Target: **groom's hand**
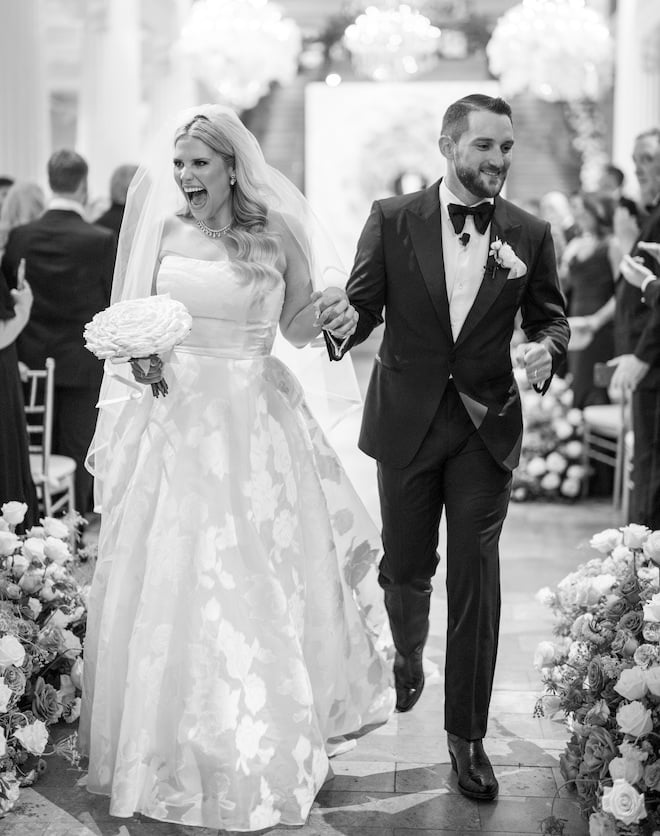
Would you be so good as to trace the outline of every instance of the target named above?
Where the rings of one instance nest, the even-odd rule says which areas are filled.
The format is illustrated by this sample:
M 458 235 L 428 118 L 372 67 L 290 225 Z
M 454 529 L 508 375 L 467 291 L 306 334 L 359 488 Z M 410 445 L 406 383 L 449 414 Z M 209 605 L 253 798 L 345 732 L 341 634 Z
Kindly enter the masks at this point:
M 350 303 L 344 289 L 337 287 L 329 287 L 322 291 L 315 291 L 310 298 L 317 311 L 316 324 L 339 340 L 343 340 L 349 337 L 354 333 L 357 326 L 358 318 L 357 312 Z
M 552 358 L 549 351 L 541 344 L 534 342 L 529 342 L 518 345 L 515 352 L 515 360 L 517 367 L 525 369 L 528 381 L 532 386 L 541 387 L 545 381 L 551 376 L 552 368 Z

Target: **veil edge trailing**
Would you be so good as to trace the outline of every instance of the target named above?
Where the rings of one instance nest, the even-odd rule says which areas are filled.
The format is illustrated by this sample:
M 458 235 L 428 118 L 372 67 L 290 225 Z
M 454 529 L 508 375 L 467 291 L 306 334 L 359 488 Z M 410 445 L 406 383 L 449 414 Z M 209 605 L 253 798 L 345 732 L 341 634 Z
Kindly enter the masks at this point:
M 190 123 L 195 116 L 221 119 L 235 141 L 237 178 L 249 176 L 269 210 L 278 212 L 309 263 L 313 290 L 345 285 L 348 276 L 330 238 L 302 193 L 278 170 L 267 164 L 257 140 L 231 109 L 220 105 L 206 104 L 180 111 L 147 144 L 144 161 L 138 168 L 129 187 L 118 243 L 110 303 L 149 296 L 158 263 L 163 226 L 169 217 L 187 211 L 185 201 L 172 176 L 172 157 L 174 138 L 177 129 Z M 351 358 L 346 356 L 341 363 L 330 362 L 321 339 L 301 349 L 289 345 L 279 331 L 272 353 L 288 366 L 301 383 L 308 405 L 324 432 L 330 433 L 348 416 L 361 408 L 361 397 Z M 106 361 L 99 399 L 97 423 L 86 461 L 87 468 L 95 477 L 95 507 L 100 511 L 103 481 L 109 459 L 113 455 L 112 440 L 115 429 L 129 401 L 153 397 L 150 388 L 133 384 L 128 364 Z

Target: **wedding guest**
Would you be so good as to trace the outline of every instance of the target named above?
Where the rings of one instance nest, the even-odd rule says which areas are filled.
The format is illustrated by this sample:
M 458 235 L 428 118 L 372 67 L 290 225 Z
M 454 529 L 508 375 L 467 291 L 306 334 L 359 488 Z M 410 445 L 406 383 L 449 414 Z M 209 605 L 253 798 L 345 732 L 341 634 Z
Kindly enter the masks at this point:
M 0 410 L 0 507 L 4 502 L 17 501 L 26 503 L 29 507 L 23 524 L 28 528 L 38 521 L 38 507 L 35 487 L 31 475 L 22 386 L 19 374 L 16 339 L 27 323 L 32 305 L 32 292 L 24 277 L 24 265 L 20 270 L 19 287 L 10 291 L 4 276 L 0 272 L 0 402 L 3 406 Z
M 9 189 L 13 184 L 14 182 L 13 178 L 6 176 L 0 176 L 0 209 Z
M 611 362 L 615 367 L 610 388 L 616 398 L 631 397 L 634 441 L 633 466 L 633 487 L 630 506 L 630 521 L 655 529 L 660 529 L 660 385 L 660 313 L 656 307 L 651 308 L 643 302 L 640 290 L 629 278 L 638 259 L 653 273 L 654 259 L 645 249 L 639 246 L 640 242 L 660 243 L 660 127 L 638 134 L 633 148 L 633 160 L 640 187 L 649 202 L 650 212 L 630 253 L 623 258 L 621 264 L 622 280 L 617 283 L 615 318 L 615 346 L 617 355 Z
M 569 197 L 562 191 L 554 190 L 543 194 L 539 201 L 539 214 L 542 219 L 550 223 L 557 261 L 561 261 L 565 249 L 569 241 L 580 232 L 575 220 Z
M 101 392 L 99 420 L 90 453 L 102 515 L 98 561 L 90 594 L 80 732 L 83 749 L 89 753 L 88 791 L 110 796 L 110 814 L 129 818 L 136 812 L 170 823 L 252 833 L 268 827 L 303 825 L 328 772 L 328 757 L 352 745 L 346 737 L 387 719 L 395 703 L 390 669 L 382 651 L 391 642 L 377 580 L 378 532 L 306 404 L 301 384 L 272 352 L 277 329 L 299 350 L 321 333 L 311 292 L 327 276 L 342 276 L 303 196 L 286 178 L 267 165 L 256 140 L 231 109 L 207 104 L 178 115 L 166 145 L 135 176 L 125 211 L 139 222 L 122 227 L 112 301 L 166 293 L 186 306 L 192 317 L 192 331 L 170 356 L 131 366 L 138 383 L 168 382 L 168 395 L 155 399 L 148 384 L 136 399 L 130 369 L 109 365 Z M 328 324 L 340 338 L 354 320 L 354 309 L 339 301 Z
M 49 185 L 53 195 L 44 214 L 32 221 L 11 230 L 2 261 L 2 269 L 11 284 L 15 286 L 18 266 L 23 258 L 26 262 L 26 275 L 35 297 L 30 318 L 18 340 L 18 356 L 29 368 L 44 368 L 47 356 L 55 359 L 55 383 L 52 452 L 72 457 L 76 462 L 75 495 L 77 510 L 82 514 L 91 514 L 93 505 L 92 478 L 83 465 L 94 429 L 97 403 L 103 365 L 85 349 L 82 335 L 85 323 L 109 303 L 115 243 L 113 234 L 84 220 L 87 191 L 87 163 L 78 153 L 67 149 L 54 152 L 47 164 Z
M 125 206 L 127 193 L 132 179 L 138 167 L 134 164 L 125 164 L 115 168 L 110 181 L 110 191 L 111 205 L 101 216 L 96 219 L 94 223 L 112 230 L 118 239 Z
M 594 385 L 594 365 L 610 360 L 614 354 L 614 341 L 613 322 L 615 301 L 614 294 L 614 277 L 621 259 L 617 241 L 612 234 L 614 203 L 609 197 L 597 194 L 583 194 L 576 210 L 576 219 L 580 232 L 566 247 L 562 264 L 569 300 L 569 322 L 571 329 L 571 341 L 569 345 L 568 364 L 575 407 L 582 409 L 587 405 L 609 403 L 606 389 Z
M 420 192 L 375 201 L 359 240 L 354 265 L 346 289 L 318 297 L 323 322 L 325 304 L 344 299 L 356 309 L 358 318 L 348 339 L 327 338 L 330 356 L 339 360 L 384 321 L 384 334 L 367 391 L 359 447 L 377 461 L 384 550 L 379 572 L 396 650 L 394 669 L 398 712 L 410 711 L 417 703 L 424 687 L 423 653 L 428 633 L 432 580 L 438 564 L 438 529 L 444 510 L 447 530 L 447 600 L 448 608 L 444 714 L 449 754 L 463 796 L 487 802 L 497 797 L 499 786 L 484 746 L 497 651 L 500 612 L 499 537 L 508 508 L 513 470 L 518 464 L 522 433 L 521 402 L 512 368 L 511 342 L 518 311 L 526 341 L 517 346 L 516 358 L 534 389 L 544 394 L 566 351 L 569 333 L 557 273 L 550 226 L 500 197 L 512 158 L 514 138 L 510 105 L 501 99 L 475 93 L 453 103 L 444 114 L 438 147 L 446 163 L 446 176 Z
M 15 227 L 29 222 L 39 217 L 43 214 L 46 202 L 43 190 L 39 184 L 29 181 L 19 181 L 11 186 L 0 209 L 0 256 L 5 247 L 10 231 Z

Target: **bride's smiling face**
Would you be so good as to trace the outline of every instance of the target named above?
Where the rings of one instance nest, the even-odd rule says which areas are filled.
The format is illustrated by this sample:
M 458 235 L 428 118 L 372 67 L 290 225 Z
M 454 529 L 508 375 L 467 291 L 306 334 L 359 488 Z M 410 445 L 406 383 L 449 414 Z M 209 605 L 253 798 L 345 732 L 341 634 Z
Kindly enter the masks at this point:
M 232 202 L 230 180 L 233 171 L 220 154 L 216 152 L 198 138 L 183 136 L 176 142 L 173 159 L 173 174 L 176 183 L 183 193 L 194 218 L 201 220 L 211 227 L 218 228 L 230 222 L 232 218 L 231 211 Z

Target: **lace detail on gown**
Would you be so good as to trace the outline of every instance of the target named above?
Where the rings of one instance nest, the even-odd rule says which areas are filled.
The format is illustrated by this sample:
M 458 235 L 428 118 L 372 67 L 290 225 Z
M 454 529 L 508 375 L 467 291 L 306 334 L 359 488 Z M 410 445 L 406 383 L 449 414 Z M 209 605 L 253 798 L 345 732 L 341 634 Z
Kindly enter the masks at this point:
M 126 402 L 112 441 L 114 453 L 103 487 L 99 559 L 90 596 L 81 740 L 90 757 L 88 789 L 111 796 L 110 814 L 127 817 L 136 812 L 165 821 L 238 831 L 304 823 L 328 770 L 325 741 L 385 721 L 393 708 L 389 632 L 377 576 L 379 534 L 306 405 L 299 384 L 287 368 L 270 354 L 283 301 L 284 281 L 274 270 L 251 271 L 248 266 L 165 256 L 159 273 L 157 289 L 185 302 L 194 319 L 192 332 L 167 362 L 168 396 L 154 400 L 150 393 Z

